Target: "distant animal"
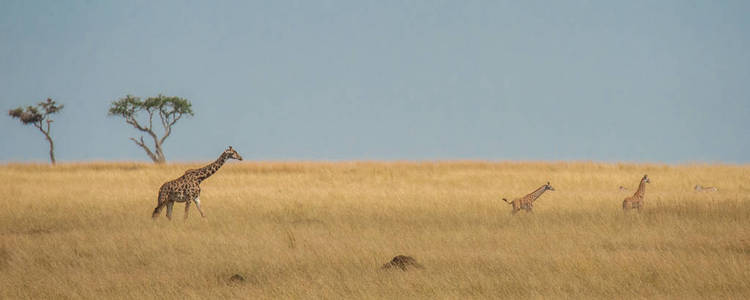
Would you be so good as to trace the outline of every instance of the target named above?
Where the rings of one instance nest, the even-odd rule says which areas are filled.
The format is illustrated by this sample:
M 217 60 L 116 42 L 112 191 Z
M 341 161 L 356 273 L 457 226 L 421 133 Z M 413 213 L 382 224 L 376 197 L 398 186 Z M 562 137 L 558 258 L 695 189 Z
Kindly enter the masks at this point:
M 702 192 L 714 192 L 718 191 L 718 188 L 714 187 L 707 187 L 699 185 L 696 185 L 694 188 L 695 191 Z
M 172 209 L 175 202 L 185 202 L 185 213 L 184 218 L 187 219 L 191 202 L 195 202 L 196 206 L 202 217 L 206 217 L 201 208 L 199 199 L 200 193 L 200 183 L 204 180 L 212 175 L 225 163 L 227 159 L 236 159 L 241 161 L 243 159 L 230 145 L 219 157 L 216 161 L 202 168 L 188 170 L 179 178 L 164 183 L 160 188 L 158 195 L 158 203 L 152 214 L 152 218 L 156 219 L 162 210 L 166 205 L 167 209 L 166 215 L 171 221 Z
M 629 190 L 629 189 L 622 186 L 619 186 L 619 191 L 624 192 L 630 191 Z
M 641 180 L 637 190 L 633 195 L 624 199 L 622 204 L 623 210 L 632 209 L 636 209 L 640 212 L 643 206 L 643 202 L 645 198 L 645 189 L 646 183 L 651 183 L 647 175 L 644 175 Z
M 396 268 L 406 272 L 410 268 L 414 268 L 423 269 L 424 267 L 420 264 L 411 256 L 397 255 L 389 262 L 383 265 L 380 269 L 392 269 Z
M 523 197 L 512 200 L 514 201 L 509 201 L 505 198 L 501 199 L 504 201 L 511 205 L 512 205 L 512 214 L 515 214 L 519 211 L 523 209 L 527 212 L 532 212 L 533 208 L 534 201 L 541 196 L 546 190 L 555 191 L 548 181 L 547 183 L 529 194 Z

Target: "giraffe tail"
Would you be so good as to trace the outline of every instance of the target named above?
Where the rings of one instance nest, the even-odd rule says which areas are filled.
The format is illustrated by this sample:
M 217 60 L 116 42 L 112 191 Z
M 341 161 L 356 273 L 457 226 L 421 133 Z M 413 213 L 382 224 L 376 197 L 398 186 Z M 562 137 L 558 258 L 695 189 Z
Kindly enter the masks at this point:
M 164 192 L 160 189 L 157 200 L 157 205 L 153 211 L 152 214 L 152 219 L 156 219 L 159 216 L 160 212 L 164 205 L 166 198 L 166 193 Z
M 513 204 L 506 199 L 506 198 L 502 198 L 502 200 L 509 204 Z

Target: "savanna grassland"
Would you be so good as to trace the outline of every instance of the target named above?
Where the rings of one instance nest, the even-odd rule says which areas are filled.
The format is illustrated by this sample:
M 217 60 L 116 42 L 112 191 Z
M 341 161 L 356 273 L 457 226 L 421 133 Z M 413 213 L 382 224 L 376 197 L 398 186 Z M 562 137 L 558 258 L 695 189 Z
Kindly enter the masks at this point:
M 202 183 L 202 206 L 208 217 L 202 219 L 193 205 L 187 222 L 183 220 L 183 204 L 175 205 L 174 220 L 150 219 L 160 185 L 201 164 L 73 163 L 56 165 L 0 164 L 0 298 L 134 298 L 334 298 L 345 299 L 372 298 L 746 298 L 750 298 L 750 166 L 511 162 L 395 162 L 277 163 L 229 161 L 217 174 Z M 549 181 L 556 190 L 545 193 L 536 203 L 533 214 L 510 215 L 510 206 L 500 199 L 521 197 Z M 622 213 L 621 201 L 632 193 L 644 173 L 650 176 L 643 213 Z M 383 271 L 378 268 L 397 254 L 411 255 L 426 267 L 420 271 Z M 695 192 L 694 184 L 718 186 L 719 192 Z M 232 283 L 230 276 L 240 273 L 246 281 Z M 620 185 L 630 188 L 630 192 L 619 192 Z

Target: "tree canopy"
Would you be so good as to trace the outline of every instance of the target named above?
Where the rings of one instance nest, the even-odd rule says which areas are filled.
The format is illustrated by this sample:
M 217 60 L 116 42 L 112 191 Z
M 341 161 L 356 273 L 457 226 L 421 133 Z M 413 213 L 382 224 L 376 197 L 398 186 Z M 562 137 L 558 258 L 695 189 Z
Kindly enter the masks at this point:
M 152 137 L 154 145 L 153 150 L 145 144 L 142 135 L 139 139 L 131 138 L 137 145 L 141 147 L 154 162 L 161 163 L 166 161 L 162 148 L 162 145 L 166 139 L 172 132 L 172 128 L 184 115 L 193 116 L 192 105 L 188 100 L 183 98 L 160 95 L 147 98 L 144 102 L 141 98 L 128 95 L 111 103 L 108 115 L 113 116 L 118 116 L 124 118 L 126 122 L 138 130 L 147 134 Z M 154 128 L 154 115 L 159 117 L 158 123 L 160 122 L 164 131 L 161 137 L 158 137 Z M 140 115 L 145 115 L 146 120 L 139 121 Z

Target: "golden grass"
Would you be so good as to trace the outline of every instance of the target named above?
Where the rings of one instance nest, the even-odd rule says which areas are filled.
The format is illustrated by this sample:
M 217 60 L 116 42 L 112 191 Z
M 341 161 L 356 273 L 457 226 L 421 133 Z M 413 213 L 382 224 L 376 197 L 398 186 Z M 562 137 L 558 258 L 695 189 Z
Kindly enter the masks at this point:
M 750 166 L 722 165 L 688 165 L 510 162 L 434 162 L 242 163 L 232 161 L 202 184 L 202 205 L 208 217 L 202 220 L 193 206 L 188 220 L 183 222 L 183 204 L 175 205 L 175 219 L 169 223 L 163 215 L 155 222 L 150 219 L 159 185 L 200 164 L 79 163 L 54 166 L 26 164 L 0 164 L 0 299 L 11 298 L 343 298 L 627 298 L 750 298 Z M 545 193 L 536 203 L 534 213 L 510 216 L 510 206 L 500 199 L 523 196 L 549 180 L 558 191 Z M 620 185 L 634 189 L 644 172 L 650 176 L 643 213 L 622 213 Z M 406 272 L 377 269 L 397 254 L 411 255 L 424 265 L 426 269 Z M 718 193 L 703 193 L 691 190 L 696 183 L 719 187 Z M 236 273 L 247 278 L 241 284 L 228 281 Z

